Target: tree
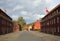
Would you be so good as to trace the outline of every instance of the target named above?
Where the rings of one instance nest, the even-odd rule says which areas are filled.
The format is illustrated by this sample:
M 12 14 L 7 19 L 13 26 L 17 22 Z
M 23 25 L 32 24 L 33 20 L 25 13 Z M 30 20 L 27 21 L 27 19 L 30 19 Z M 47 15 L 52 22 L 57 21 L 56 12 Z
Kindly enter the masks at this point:
M 23 29 L 24 25 L 26 25 L 26 23 L 24 19 L 22 18 L 24 17 L 19 17 L 18 20 L 19 25 L 20 24 Z

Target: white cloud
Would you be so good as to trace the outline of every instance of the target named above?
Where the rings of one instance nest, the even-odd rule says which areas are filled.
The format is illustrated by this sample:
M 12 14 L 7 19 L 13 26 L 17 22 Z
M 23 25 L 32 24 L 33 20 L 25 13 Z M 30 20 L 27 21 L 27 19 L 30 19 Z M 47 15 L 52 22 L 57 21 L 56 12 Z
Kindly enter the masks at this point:
M 50 11 L 56 6 L 50 6 L 49 8 L 49 12 Z
M 37 5 L 41 4 L 41 0 L 35 0 L 33 3 L 34 6 L 39 6 Z
M 17 20 L 18 18 L 18 16 L 14 15 L 10 16 L 14 19 L 12 20 Z
M 58 2 L 55 6 L 54 4 L 50 6 L 49 7 L 49 11 L 50 11 L 55 8 L 58 4 Z
M 55 3 L 51 0 L 45 0 L 47 4 L 49 3 L 50 4 Z
M 21 11 L 21 13 L 20 11 L 21 15 L 27 15 L 29 13 L 26 11 Z
M 31 18 L 27 16 L 24 16 L 25 21 L 26 20 Z
M 34 17 L 36 20 L 40 18 L 42 18 L 46 15 L 35 14 Z
M 25 7 L 18 5 L 17 6 L 13 8 L 13 11 L 19 10 Z

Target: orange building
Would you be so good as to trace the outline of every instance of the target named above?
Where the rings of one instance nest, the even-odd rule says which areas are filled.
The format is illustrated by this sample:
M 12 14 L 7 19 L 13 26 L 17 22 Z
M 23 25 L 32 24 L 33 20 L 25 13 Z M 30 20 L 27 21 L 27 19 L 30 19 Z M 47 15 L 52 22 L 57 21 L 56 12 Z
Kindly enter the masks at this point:
M 33 30 L 40 30 L 41 24 L 39 23 L 41 22 L 37 20 L 34 24 L 33 26 Z

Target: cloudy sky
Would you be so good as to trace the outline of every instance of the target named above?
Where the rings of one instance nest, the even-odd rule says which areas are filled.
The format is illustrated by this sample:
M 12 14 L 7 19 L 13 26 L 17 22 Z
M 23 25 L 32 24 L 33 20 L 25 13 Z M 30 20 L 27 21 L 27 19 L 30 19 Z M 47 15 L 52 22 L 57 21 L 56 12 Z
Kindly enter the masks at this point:
M 17 20 L 19 16 L 23 16 L 24 20 L 25 18 L 26 23 L 30 23 L 35 21 L 39 19 L 40 18 L 44 17 L 46 14 L 45 10 L 47 7 L 49 11 L 57 5 L 60 4 L 60 0 L 0 0 L 0 8 L 6 10 L 6 12 L 13 20 Z

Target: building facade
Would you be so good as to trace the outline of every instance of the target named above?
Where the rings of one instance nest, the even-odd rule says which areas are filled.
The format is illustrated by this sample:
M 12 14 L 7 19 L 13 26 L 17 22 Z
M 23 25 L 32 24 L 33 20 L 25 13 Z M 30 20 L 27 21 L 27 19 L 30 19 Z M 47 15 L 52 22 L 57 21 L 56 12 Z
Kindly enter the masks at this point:
M 4 11 L 0 9 L 0 34 L 6 34 L 12 32 L 13 32 L 13 26 L 12 28 L 13 25 L 12 20 Z
M 33 25 L 32 29 L 35 30 L 40 30 L 41 26 L 40 21 L 38 19 Z
M 60 4 L 53 9 L 45 16 L 42 18 L 41 23 L 42 24 L 41 27 L 41 32 L 53 34 L 58 35 L 60 35 Z

